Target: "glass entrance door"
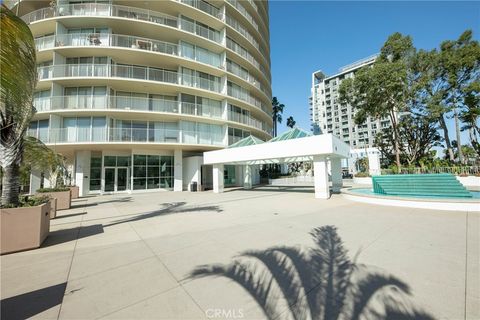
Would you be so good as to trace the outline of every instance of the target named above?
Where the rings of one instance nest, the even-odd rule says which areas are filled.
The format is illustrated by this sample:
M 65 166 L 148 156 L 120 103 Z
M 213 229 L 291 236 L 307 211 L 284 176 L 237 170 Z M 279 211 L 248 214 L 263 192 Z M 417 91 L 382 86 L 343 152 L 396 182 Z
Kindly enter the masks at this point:
M 105 184 L 104 189 L 105 192 L 109 192 L 124 191 L 128 190 L 128 168 L 121 167 L 115 168 L 108 168 L 108 167 L 104 169 Z
M 115 173 L 116 169 L 114 168 L 105 168 L 104 170 L 105 182 L 104 191 L 107 192 L 111 192 L 115 191 Z
M 128 168 L 117 168 L 117 190 L 115 191 L 123 191 L 127 190 L 128 184 Z

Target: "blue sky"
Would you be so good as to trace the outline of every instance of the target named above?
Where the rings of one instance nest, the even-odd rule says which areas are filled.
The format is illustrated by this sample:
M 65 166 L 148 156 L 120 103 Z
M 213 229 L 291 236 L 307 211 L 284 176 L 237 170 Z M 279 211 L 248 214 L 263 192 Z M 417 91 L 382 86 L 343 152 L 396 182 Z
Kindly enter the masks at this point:
M 378 52 L 384 42 L 390 34 L 397 31 L 412 36 L 416 47 L 427 49 L 438 47 L 442 40 L 455 39 L 466 29 L 472 29 L 476 39 L 480 39 L 480 2 L 464 2 L 428 1 L 424 2 L 408 1 L 397 2 L 389 1 L 373 1 L 369 2 L 359 1 L 350 2 L 344 1 L 290 1 L 270 0 L 270 19 L 272 74 L 272 85 L 273 95 L 286 105 L 284 119 L 292 115 L 297 122 L 297 126 L 306 129 L 310 128 L 308 101 L 310 93 L 312 71 L 321 70 L 328 75 L 335 73 L 340 67 Z M 279 127 L 279 132 L 285 131 L 285 119 Z M 463 143 L 468 142 L 463 138 Z

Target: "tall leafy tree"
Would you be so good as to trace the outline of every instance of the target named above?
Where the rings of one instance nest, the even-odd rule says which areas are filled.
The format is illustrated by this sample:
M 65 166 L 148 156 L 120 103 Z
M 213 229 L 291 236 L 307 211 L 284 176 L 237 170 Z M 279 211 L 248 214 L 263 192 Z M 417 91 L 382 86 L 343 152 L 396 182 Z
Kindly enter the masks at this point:
M 463 124 L 461 131 L 468 131 L 470 139 L 471 145 L 476 152 L 480 157 L 480 147 L 479 140 L 478 136 L 480 136 L 480 127 L 479 123 L 480 119 L 480 82 L 473 82 L 466 91 L 466 94 L 464 98 L 464 104 L 466 108 L 463 110 L 459 117 Z
M 293 116 L 289 116 L 287 119 L 287 127 L 294 128 L 295 124 L 296 126 L 296 122 L 293 117 Z
M 401 161 L 400 156 L 401 152 L 398 117 L 399 113 L 407 111 L 410 92 L 408 74 L 411 58 L 415 52 L 411 38 L 398 33 L 393 33 L 387 40 L 381 49 L 380 54 L 372 67 L 364 67 L 357 72 L 354 78 L 347 79 L 343 81 L 339 89 L 340 99 L 343 103 L 348 103 L 353 106 L 356 112 L 354 121 L 358 124 L 362 124 L 366 121 L 367 117 L 372 117 L 376 119 L 389 118 L 392 126 L 393 138 L 393 150 L 397 167 L 400 171 L 401 165 Z
M 277 98 L 278 97 L 273 97 L 272 102 L 272 111 L 273 129 L 273 133 L 274 137 L 276 137 L 278 132 L 277 129 L 277 124 L 282 122 L 282 116 L 285 105 L 280 103 Z
M 24 149 L 24 139 L 31 119 L 35 111 L 32 104 L 34 90 L 37 78 L 35 48 L 34 40 L 31 32 L 27 25 L 18 17 L 13 14 L 6 6 L 2 5 L 0 10 L 1 20 L 1 30 L 0 67 L 1 71 L 0 104 L 0 163 L 3 173 L 2 205 L 19 205 L 19 169 Z
M 438 62 L 439 77 L 442 84 L 443 93 L 442 100 L 443 104 L 446 108 L 446 112 L 452 112 L 454 121 L 457 145 L 461 146 L 460 121 L 459 116 L 463 109 L 462 102 L 467 92 L 467 88 L 474 82 L 480 80 L 480 46 L 478 41 L 473 40 L 472 30 L 467 30 L 461 34 L 457 40 L 448 40 L 441 43 Z M 463 164 L 464 160 L 462 149 L 458 148 L 458 159 Z

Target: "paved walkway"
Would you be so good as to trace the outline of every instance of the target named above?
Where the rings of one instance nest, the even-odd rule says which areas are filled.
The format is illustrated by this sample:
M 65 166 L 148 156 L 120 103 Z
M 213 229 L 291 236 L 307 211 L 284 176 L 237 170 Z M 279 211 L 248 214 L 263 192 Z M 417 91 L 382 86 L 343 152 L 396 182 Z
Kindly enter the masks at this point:
M 351 260 L 367 265 L 372 270 L 381 270 L 399 279 L 408 287 L 417 310 L 436 318 L 455 319 L 480 319 L 480 300 L 479 253 L 480 215 L 476 213 L 443 212 L 367 205 L 348 201 L 337 194 L 327 201 L 313 199 L 310 188 L 281 188 L 271 187 L 250 191 L 238 190 L 217 194 L 209 192 L 193 193 L 164 192 L 91 197 L 74 200 L 72 209 L 59 212 L 59 217 L 52 221 L 51 234 L 41 249 L 1 256 L 1 281 L 2 319 L 46 318 L 77 319 L 190 319 L 223 318 L 264 319 L 265 315 L 261 308 L 241 286 L 225 277 L 191 277 L 192 272 L 204 265 L 229 264 L 236 259 L 248 259 L 238 255 L 247 250 L 263 250 L 275 246 L 286 246 L 302 252 L 299 248 L 322 246 L 321 240 L 316 245 L 309 233 L 316 227 L 334 226 Z M 289 303 L 276 299 L 274 313 L 281 319 L 291 318 Z M 256 274 L 256 289 L 262 289 L 262 275 Z M 283 270 L 294 267 L 285 263 L 276 270 Z M 322 228 L 317 236 L 322 237 L 328 229 Z M 262 260 L 265 266 L 275 261 Z M 266 297 L 263 307 L 270 302 Z M 229 276 L 240 278 L 238 273 Z M 263 252 L 265 258 L 271 252 Z

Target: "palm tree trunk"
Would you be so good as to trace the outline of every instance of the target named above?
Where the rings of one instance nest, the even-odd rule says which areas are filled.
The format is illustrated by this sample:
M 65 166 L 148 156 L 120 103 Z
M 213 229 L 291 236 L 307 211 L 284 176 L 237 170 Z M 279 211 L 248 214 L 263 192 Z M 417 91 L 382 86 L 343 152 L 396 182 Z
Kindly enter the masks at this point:
M 464 162 L 464 158 L 462 148 L 460 130 L 458 115 L 457 108 L 454 108 L 454 117 L 456 133 L 457 147 L 459 159 L 459 161 L 462 165 Z
M 2 185 L 2 197 L 1 202 L 3 206 L 7 206 L 11 205 L 18 206 L 19 202 L 19 192 L 20 182 L 19 165 L 16 163 L 14 163 L 4 168 L 3 178 Z
M 447 149 L 448 155 L 451 162 L 452 160 L 452 163 L 455 159 L 449 136 L 448 130 L 443 114 L 439 116 L 439 122 L 444 134 L 444 137 Z

